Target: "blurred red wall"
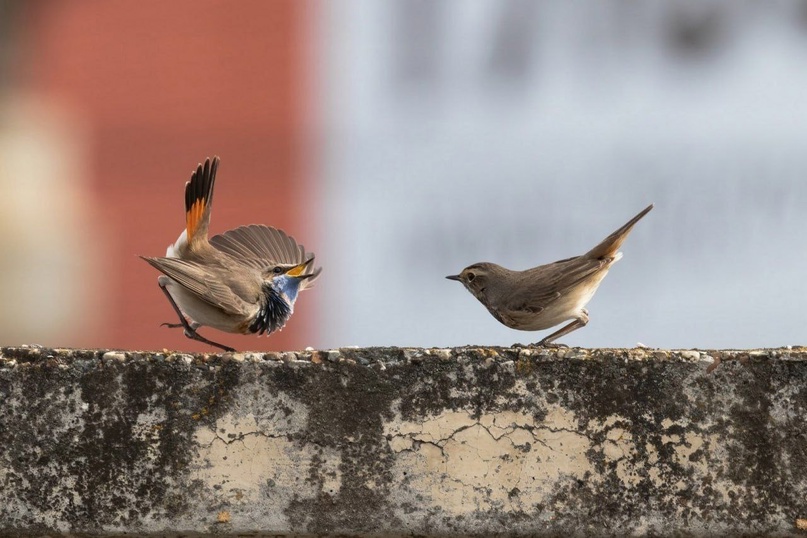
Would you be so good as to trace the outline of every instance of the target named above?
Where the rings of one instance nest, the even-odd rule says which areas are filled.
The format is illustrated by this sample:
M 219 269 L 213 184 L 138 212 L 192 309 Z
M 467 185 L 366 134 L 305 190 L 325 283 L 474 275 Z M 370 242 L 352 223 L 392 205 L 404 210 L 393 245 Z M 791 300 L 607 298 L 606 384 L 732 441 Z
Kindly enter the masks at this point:
M 22 84 L 75 110 L 89 126 L 88 163 L 91 189 L 98 206 L 97 226 L 104 227 L 111 246 L 103 262 L 110 292 L 108 315 L 95 334 L 81 335 L 74 345 L 139 349 L 174 349 L 212 351 L 208 346 L 186 339 L 178 329 L 160 328 L 160 322 L 177 320 L 157 285 L 157 272 L 135 256 L 164 254 L 166 246 L 177 238 L 184 225 L 184 184 L 197 163 L 217 153 L 221 158 L 211 229 L 214 234 L 242 224 L 263 223 L 283 228 L 312 251 L 317 248 L 307 194 L 314 185 L 306 173 L 305 129 L 309 89 L 306 77 L 306 2 L 288 0 L 227 2 L 202 0 L 82 2 L 53 0 L 26 4 L 25 56 L 20 64 Z M 208 328 L 199 331 L 209 338 L 240 349 L 293 349 L 310 345 L 315 339 L 313 322 L 317 287 L 301 295 L 295 315 L 283 331 L 268 338 L 224 334 Z

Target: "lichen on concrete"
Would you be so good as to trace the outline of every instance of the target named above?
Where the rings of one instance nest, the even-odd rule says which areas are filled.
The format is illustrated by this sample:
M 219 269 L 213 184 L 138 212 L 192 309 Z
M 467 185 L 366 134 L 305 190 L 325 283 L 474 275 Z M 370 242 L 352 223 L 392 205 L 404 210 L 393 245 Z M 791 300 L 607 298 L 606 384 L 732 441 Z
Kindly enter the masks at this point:
M 710 350 L 487 348 L 424 349 L 373 348 L 267 353 L 187 354 L 21 347 L 0 350 L 0 534 L 270 534 L 580 536 L 759 534 L 803 536 L 798 523 L 807 520 L 807 348 L 732 351 Z

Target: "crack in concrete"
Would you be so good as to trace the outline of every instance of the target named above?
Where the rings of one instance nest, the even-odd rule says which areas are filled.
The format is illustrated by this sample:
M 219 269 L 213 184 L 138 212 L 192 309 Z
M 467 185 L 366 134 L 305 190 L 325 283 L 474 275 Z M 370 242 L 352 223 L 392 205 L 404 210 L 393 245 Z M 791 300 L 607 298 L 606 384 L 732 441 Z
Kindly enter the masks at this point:
M 287 434 L 271 434 L 259 431 L 242 432 L 230 439 L 226 439 L 220 435 L 217 431 L 210 429 L 214 435 L 214 438 L 208 443 L 200 446 L 207 448 L 211 448 L 216 441 L 219 441 L 227 445 L 230 445 L 236 442 L 243 442 L 244 439 L 251 436 L 257 436 L 272 439 L 288 439 L 289 435 Z
M 553 428 L 548 426 L 520 425 L 513 423 L 505 427 L 495 426 L 502 432 L 498 435 L 492 431 L 490 427 L 477 420 L 472 423 L 464 425 L 454 430 L 447 436 L 436 439 L 424 439 L 421 433 L 394 434 L 392 438 L 409 440 L 413 444 L 412 448 L 401 448 L 396 452 L 412 451 L 424 444 L 435 446 L 445 455 L 444 447 L 447 442 L 454 439 L 456 435 L 468 429 L 478 426 L 486 432 L 491 438 L 497 442 L 504 438 L 511 442 L 513 447 L 525 446 L 515 442 L 510 436 L 518 430 L 527 431 L 535 442 L 552 451 L 557 450 L 536 435 L 536 431 L 548 431 L 552 433 L 567 433 L 584 437 L 594 445 L 595 441 L 591 432 L 574 430 L 569 428 Z

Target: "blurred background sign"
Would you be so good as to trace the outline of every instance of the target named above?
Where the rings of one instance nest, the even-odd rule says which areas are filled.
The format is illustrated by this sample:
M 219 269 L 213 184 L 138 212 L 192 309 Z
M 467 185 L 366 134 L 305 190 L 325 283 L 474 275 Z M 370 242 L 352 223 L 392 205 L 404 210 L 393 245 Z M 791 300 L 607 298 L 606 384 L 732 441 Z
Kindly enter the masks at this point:
M 158 325 L 174 316 L 156 285 L 156 272 L 135 255 L 161 255 L 184 226 L 182 189 L 194 165 L 213 153 L 222 156 L 212 227 L 214 233 L 254 221 L 281 227 L 316 253 L 325 270 L 315 289 L 300 296 L 294 316 L 282 333 L 261 339 L 201 330 L 204 335 L 240 349 L 285 349 L 309 346 L 506 344 L 537 341 L 546 333 L 523 333 L 502 327 L 459 284 L 443 279 L 476 261 L 493 261 L 517 270 L 583 253 L 652 201 L 657 205 L 623 246 L 624 258 L 613 268 L 589 306 L 591 322 L 564 342 L 584 346 L 747 347 L 805 343 L 807 244 L 807 2 L 588 1 L 318 1 L 30 2 L 0 1 L 0 268 L 0 343 L 212 350 Z

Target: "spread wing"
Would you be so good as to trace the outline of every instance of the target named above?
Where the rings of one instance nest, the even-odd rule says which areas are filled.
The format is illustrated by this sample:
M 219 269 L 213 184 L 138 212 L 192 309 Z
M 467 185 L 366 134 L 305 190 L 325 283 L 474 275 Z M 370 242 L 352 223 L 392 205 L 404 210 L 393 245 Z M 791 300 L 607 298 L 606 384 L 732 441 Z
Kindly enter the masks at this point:
M 203 301 L 232 315 L 242 315 L 248 305 L 242 298 L 237 295 L 228 287 L 220 283 L 217 279 L 209 277 L 203 269 L 196 263 L 172 257 L 164 257 L 154 258 L 140 256 L 147 262 L 158 270 L 172 279 Z
M 299 264 L 306 260 L 305 251 L 303 245 L 298 245 L 294 239 L 281 230 L 263 225 L 250 225 L 236 228 L 210 238 L 210 243 L 219 250 L 237 259 L 242 263 L 260 269 L 264 269 L 269 265 L 276 263 L 281 264 Z
M 299 244 L 290 236 L 281 230 L 263 225 L 256 224 L 236 228 L 210 238 L 210 243 L 218 250 L 233 257 L 241 264 L 260 270 L 266 270 L 270 265 L 279 264 L 297 265 L 309 260 L 313 261 L 314 253 L 306 253 L 304 246 Z M 313 264 L 309 264 L 304 274 L 314 275 L 303 281 L 302 288 L 310 287 L 319 274 L 322 268 L 313 269 Z

